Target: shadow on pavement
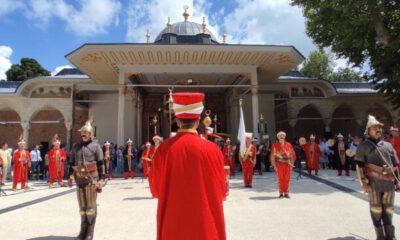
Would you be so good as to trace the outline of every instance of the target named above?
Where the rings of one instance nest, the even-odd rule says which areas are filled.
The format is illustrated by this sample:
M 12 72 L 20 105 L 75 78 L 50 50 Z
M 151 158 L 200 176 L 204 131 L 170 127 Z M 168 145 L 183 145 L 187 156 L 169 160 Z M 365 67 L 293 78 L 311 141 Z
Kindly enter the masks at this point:
M 342 237 L 330 238 L 327 240 L 367 240 L 366 238 L 358 237 L 357 238 L 352 236 L 348 236 L 346 237 Z
M 59 236 L 44 236 L 46 237 L 41 237 L 33 238 L 25 239 L 28 240 L 70 240 L 75 239 L 75 237 L 71 237 Z
M 124 198 L 123 201 L 127 201 L 128 200 L 132 201 L 141 200 L 151 200 L 155 198 L 149 197 L 133 197 L 131 198 Z
M 257 201 L 260 200 L 272 200 L 279 199 L 278 197 L 266 196 L 261 196 L 257 197 L 251 197 L 248 199 Z

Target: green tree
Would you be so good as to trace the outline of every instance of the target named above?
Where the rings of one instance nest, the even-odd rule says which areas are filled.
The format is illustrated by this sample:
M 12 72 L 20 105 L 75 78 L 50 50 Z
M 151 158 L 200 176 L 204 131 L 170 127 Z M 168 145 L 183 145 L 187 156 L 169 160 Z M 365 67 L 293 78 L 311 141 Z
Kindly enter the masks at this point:
M 10 81 L 23 81 L 32 78 L 42 76 L 49 76 L 50 72 L 42 67 L 35 59 L 29 58 L 22 58 L 20 62 L 20 64 L 13 64 L 10 69 L 6 71 L 7 80 Z
M 326 53 L 323 49 L 320 50 L 311 52 L 309 56 L 305 61 L 301 70 L 300 71 L 303 75 L 308 77 L 320 79 L 328 79 L 333 70 L 333 59 L 331 55 Z
M 338 56 L 348 58 L 355 66 L 359 66 L 368 61 L 373 72 L 368 77 L 376 84 L 376 88 L 387 97 L 388 101 L 396 108 L 400 108 L 400 1 L 396 0 L 360 0 L 354 1 L 332 0 L 292 0 L 292 5 L 298 6 L 303 8 L 303 13 L 307 20 L 306 25 L 307 29 L 307 33 L 319 47 L 330 47 Z
M 363 77 L 352 69 L 348 67 L 344 68 L 340 67 L 337 71 L 331 73 L 328 80 L 332 82 L 364 82 L 365 80 Z

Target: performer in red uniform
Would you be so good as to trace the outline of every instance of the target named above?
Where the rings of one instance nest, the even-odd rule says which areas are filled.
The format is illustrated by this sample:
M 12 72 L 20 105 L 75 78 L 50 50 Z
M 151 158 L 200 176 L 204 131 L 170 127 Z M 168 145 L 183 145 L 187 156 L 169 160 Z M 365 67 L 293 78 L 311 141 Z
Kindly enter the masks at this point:
M 26 181 L 28 177 L 28 171 L 31 160 L 30 152 L 24 149 L 25 143 L 25 142 L 21 136 L 18 142 L 18 149 L 14 152 L 13 157 L 14 167 L 13 184 L 12 191 L 16 191 L 18 181 L 19 182 L 21 182 L 21 189 L 26 189 Z
M 154 154 L 154 149 L 149 141 L 145 143 L 146 149 L 142 152 L 141 156 L 143 163 L 142 161 L 143 169 L 143 175 L 144 177 L 148 177 L 151 166 L 151 162 Z
M 313 169 L 315 171 L 315 175 L 318 175 L 319 165 L 319 157 L 322 153 L 320 149 L 318 144 L 315 141 L 315 135 L 311 134 L 310 137 L 310 142 L 306 143 L 307 144 L 302 145 L 302 147 L 306 154 L 306 163 L 307 171 L 310 176 Z
M 214 240 L 222 240 L 226 239 L 223 205 L 223 200 L 226 193 L 226 174 L 224 170 L 224 158 L 220 149 L 212 142 L 201 139 L 196 130 L 199 125 L 199 119 L 203 108 L 204 93 L 173 93 L 173 106 L 179 130 L 176 136 L 168 139 L 160 145 L 155 154 L 151 171 L 150 185 L 155 197 L 158 197 L 157 224 L 157 240 L 185 240 L 189 239 Z
M 252 188 L 253 173 L 253 169 L 255 165 L 256 161 L 256 155 L 257 151 L 255 146 L 252 143 L 252 133 L 246 133 L 246 150 L 243 156 L 240 156 L 242 162 L 243 172 L 244 186 L 247 187 Z
M 162 142 L 163 140 L 163 138 L 158 135 L 156 135 L 153 137 L 154 147 L 154 154 L 155 152 L 158 148 Z
M 393 146 L 397 154 L 398 159 L 400 159 L 400 136 L 399 127 L 393 126 L 392 125 L 390 129 L 391 135 L 391 139 L 390 137 L 389 141 Z M 398 166 L 400 172 L 400 163 Z
M 271 148 L 271 152 L 270 157 L 271 163 L 275 170 L 278 180 L 279 194 L 279 198 L 290 198 L 289 193 L 290 177 L 292 168 L 293 168 L 296 157 L 294 150 L 291 144 L 285 141 L 286 133 L 281 131 L 277 133 L 278 142 L 274 143 Z
M 59 186 L 63 186 L 62 182 L 64 174 L 64 163 L 66 160 L 66 154 L 64 150 L 60 148 L 60 141 L 57 134 L 53 138 L 53 149 L 50 150 L 48 154 L 49 164 L 50 188 L 54 187 L 53 186 L 54 180 L 57 177 Z
M 224 160 L 224 165 L 227 166 L 231 167 L 233 164 L 234 166 L 234 161 L 233 156 L 234 158 L 234 152 L 233 147 L 231 143 L 231 139 L 229 138 L 227 138 L 226 141 L 226 143 L 223 150 Z M 232 168 L 231 169 L 231 174 L 232 172 Z M 234 170 L 233 171 L 234 173 Z

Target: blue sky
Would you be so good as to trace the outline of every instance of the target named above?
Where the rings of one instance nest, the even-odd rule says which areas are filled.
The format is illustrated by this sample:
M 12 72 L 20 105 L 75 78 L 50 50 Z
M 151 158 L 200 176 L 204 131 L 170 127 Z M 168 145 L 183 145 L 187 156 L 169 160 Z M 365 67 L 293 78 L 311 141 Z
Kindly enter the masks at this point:
M 316 49 L 310 38 L 305 35 L 305 20 L 299 8 L 290 6 L 290 0 L 235 0 L 225 1 L 219 0 L 213 1 L 197 0 L 65 0 L 0 0 L 0 79 L 4 77 L 4 72 L 9 68 L 10 64 L 17 63 L 23 57 L 29 57 L 37 59 L 47 70 L 53 71 L 58 67 L 71 64 L 63 57 L 68 53 L 85 43 L 134 42 L 145 42 L 145 35 L 148 28 L 152 39 L 164 28 L 169 16 L 172 23 L 182 21 L 183 5 L 189 5 L 190 21 L 199 22 L 205 17 L 209 29 L 221 40 L 224 32 L 228 34 L 227 43 L 258 44 L 275 44 L 294 45 L 304 56 L 308 56 L 309 52 Z M 345 60 L 337 60 L 338 65 L 343 65 Z

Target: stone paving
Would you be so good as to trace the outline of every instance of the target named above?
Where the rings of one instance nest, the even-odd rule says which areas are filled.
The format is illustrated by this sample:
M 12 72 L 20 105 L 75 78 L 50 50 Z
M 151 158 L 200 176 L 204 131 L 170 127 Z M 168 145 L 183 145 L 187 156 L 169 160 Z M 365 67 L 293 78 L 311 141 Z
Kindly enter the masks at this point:
M 337 177 L 333 170 L 321 170 L 318 178 L 337 184 L 331 187 L 324 182 L 304 176 L 300 179 L 296 179 L 297 173 L 293 172 L 291 187 L 292 199 L 277 199 L 277 183 L 274 173 L 268 173 L 261 176 L 255 175 L 253 189 L 243 188 L 241 176 L 237 175 L 231 181 L 231 188 L 230 195 L 224 205 L 226 224 L 227 238 L 232 240 L 265 239 L 281 240 L 304 239 L 337 240 L 374 239 L 374 232 L 370 219 L 366 197 L 361 194 L 360 188 L 353 172 L 350 177 Z M 49 189 L 44 182 L 30 182 L 31 190 L 11 192 L 9 182 L 4 189 L 9 196 L 0 196 L 0 239 L 13 240 L 43 240 L 47 239 L 62 240 L 69 240 L 76 236 L 79 230 L 80 218 L 74 189 L 64 188 L 57 188 Z M 95 231 L 95 239 L 133 239 L 150 240 L 156 238 L 156 214 L 157 200 L 151 198 L 147 180 L 136 179 L 130 180 L 115 179 L 109 182 L 98 200 L 99 215 Z M 396 210 L 394 219 L 398 237 L 400 229 L 399 219 L 400 193 L 395 198 Z M 337 185 L 345 187 L 348 191 L 338 190 Z

